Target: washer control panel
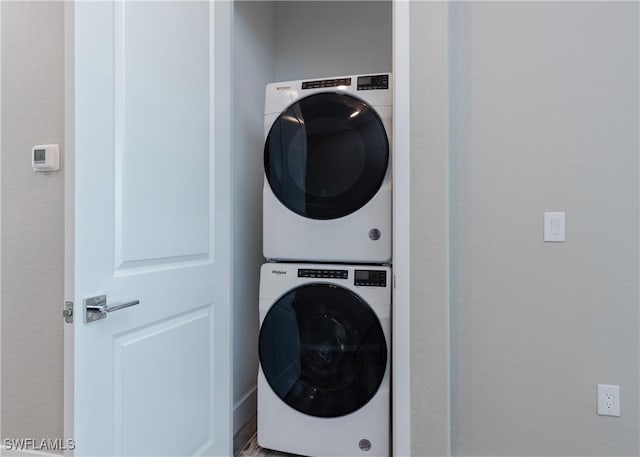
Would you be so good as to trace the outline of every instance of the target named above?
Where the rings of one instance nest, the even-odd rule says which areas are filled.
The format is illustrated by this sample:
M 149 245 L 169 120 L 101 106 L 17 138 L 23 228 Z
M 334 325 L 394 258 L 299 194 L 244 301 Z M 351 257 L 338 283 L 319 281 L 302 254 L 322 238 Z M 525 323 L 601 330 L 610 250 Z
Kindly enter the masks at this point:
M 378 270 L 355 270 L 355 274 L 354 283 L 355 286 L 365 286 L 382 287 L 386 287 L 386 271 Z
M 298 277 L 303 278 L 329 278 L 344 279 L 348 279 L 348 270 L 340 270 L 306 269 L 298 269 Z

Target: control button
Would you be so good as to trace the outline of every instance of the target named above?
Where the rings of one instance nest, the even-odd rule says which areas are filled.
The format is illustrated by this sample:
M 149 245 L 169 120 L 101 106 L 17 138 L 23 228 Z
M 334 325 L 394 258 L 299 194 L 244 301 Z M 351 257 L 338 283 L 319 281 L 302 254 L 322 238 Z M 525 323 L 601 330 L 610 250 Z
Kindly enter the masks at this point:
M 347 78 L 343 79 L 338 79 L 315 81 L 308 81 L 302 83 L 302 89 L 314 89 L 319 88 L 334 87 L 342 85 L 346 85 L 347 86 L 351 85 L 351 78 Z

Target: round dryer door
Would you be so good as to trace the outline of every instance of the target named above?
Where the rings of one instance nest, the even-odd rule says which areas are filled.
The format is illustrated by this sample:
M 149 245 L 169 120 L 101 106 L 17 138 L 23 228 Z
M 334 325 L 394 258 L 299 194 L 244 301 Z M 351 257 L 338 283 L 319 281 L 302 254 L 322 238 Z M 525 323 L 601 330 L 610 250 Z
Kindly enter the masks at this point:
M 384 377 L 387 363 L 387 347 L 382 328 L 373 310 L 355 294 L 339 286 L 323 284 L 307 284 L 292 290 L 279 299 L 270 309 L 262 323 L 259 340 L 259 354 L 262 371 L 270 387 L 286 404 L 300 412 L 317 417 L 338 417 L 354 412 L 366 404 L 376 393 Z
M 386 174 L 389 158 L 389 147 L 384 125 L 375 110 L 361 100 L 343 93 L 320 93 L 301 99 L 282 112 L 272 126 L 266 140 L 264 155 L 265 174 L 272 190 L 281 203 L 296 214 L 313 219 L 335 219 L 351 214 L 365 205 L 378 191 Z

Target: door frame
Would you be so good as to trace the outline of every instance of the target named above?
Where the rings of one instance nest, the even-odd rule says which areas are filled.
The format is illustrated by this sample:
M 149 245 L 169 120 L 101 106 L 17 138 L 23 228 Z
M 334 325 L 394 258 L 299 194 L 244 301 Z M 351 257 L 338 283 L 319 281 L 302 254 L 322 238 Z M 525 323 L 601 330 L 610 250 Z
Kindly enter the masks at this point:
M 410 0 L 392 0 L 392 42 L 394 87 L 393 102 L 393 152 L 392 156 L 393 182 L 393 277 L 392 320 L 392 408 L 391 412 L 392 434 L 392 456 L 411 456 L 411 340 L 410 336 L 411 322 L 411 310 L 410 201 L 410 30 Z
M 451 3 L 445 1 L 421 2 L 414 0 L 393 0 L 393 40 L 395 93 L 394 98 L 394 255 L 393 340 L 394 348 L 392 425 L 393 431 L 393 456 L 412 456 L 412 442 L 421 455 L 451 456 L 451 400 L 449 296 L 450 287 L 449 270 L 450 221 L 449 142 L 451 137 L 449 116 L 450 70 L 451 17 Z M 426 205 L 413 217 L 411 213 L 411 154 L 425 155 L 429 166 L 418 173 L 429 178 L 427 187 L 412 190 L 425 195 L 420 204 Z M 420 38 L 422 53 L 411 56 L 411 21 L 416 19 L 415 5 L 429 10 L 420 12 L 419 29 L 427 31 Z M 424 346 L 411 348 L 411 328 L 427 335 L 420 339 Z M 411 250 L 412 237 L 420 241 L 415 246 L 421 250 L 412 261 Z M 421 129 L 428 127 L 426 132 L 411 132 L 411 123 Z M 420 379 L 412 379 L 412 364 L 416 373 L 422 368 Z M 411 274 L 419 279 L 420 284 L 411 285 Z M 429 213 L 429 221 L 420 219 L 425 210 Z M 428 313 L 421 311 L 417 307 L 428 307 Z M 424 366 L 428 367 L 428 376 L 424 376 Z M 425 397 L 430 394 L 435 395 L 430 401 Z M 417 271 L 412 272 L 412 262 Z
M 64 65 L 65 135 L 64 139 L 65 143 L 64 212 L 64 300 L 73 302 L 75 286 L 74 278 L 75 234 L 74 224 L 75 214 L 74 194 L 75 180 L 75 146 L 74 139 L 75 125 L 74 54 L 74 2 L 64 2 Z M 74 438 L 74 324 L 64 323 L 64 381 L 63 404 L 63 438 L 66 442 Z M 74 321 L 79 318 L 77 304 L 74 302 Z M 69 449 L 64 451 L 64 456 L 74 456 L 73 450 Z

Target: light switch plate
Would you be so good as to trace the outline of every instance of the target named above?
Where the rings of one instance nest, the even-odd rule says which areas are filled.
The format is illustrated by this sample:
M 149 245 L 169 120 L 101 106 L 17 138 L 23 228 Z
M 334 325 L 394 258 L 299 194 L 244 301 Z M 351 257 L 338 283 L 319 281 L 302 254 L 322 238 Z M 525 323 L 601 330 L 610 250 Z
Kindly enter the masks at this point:
M 544 242 L 565 242 L 565 212 L 544 212 Z

